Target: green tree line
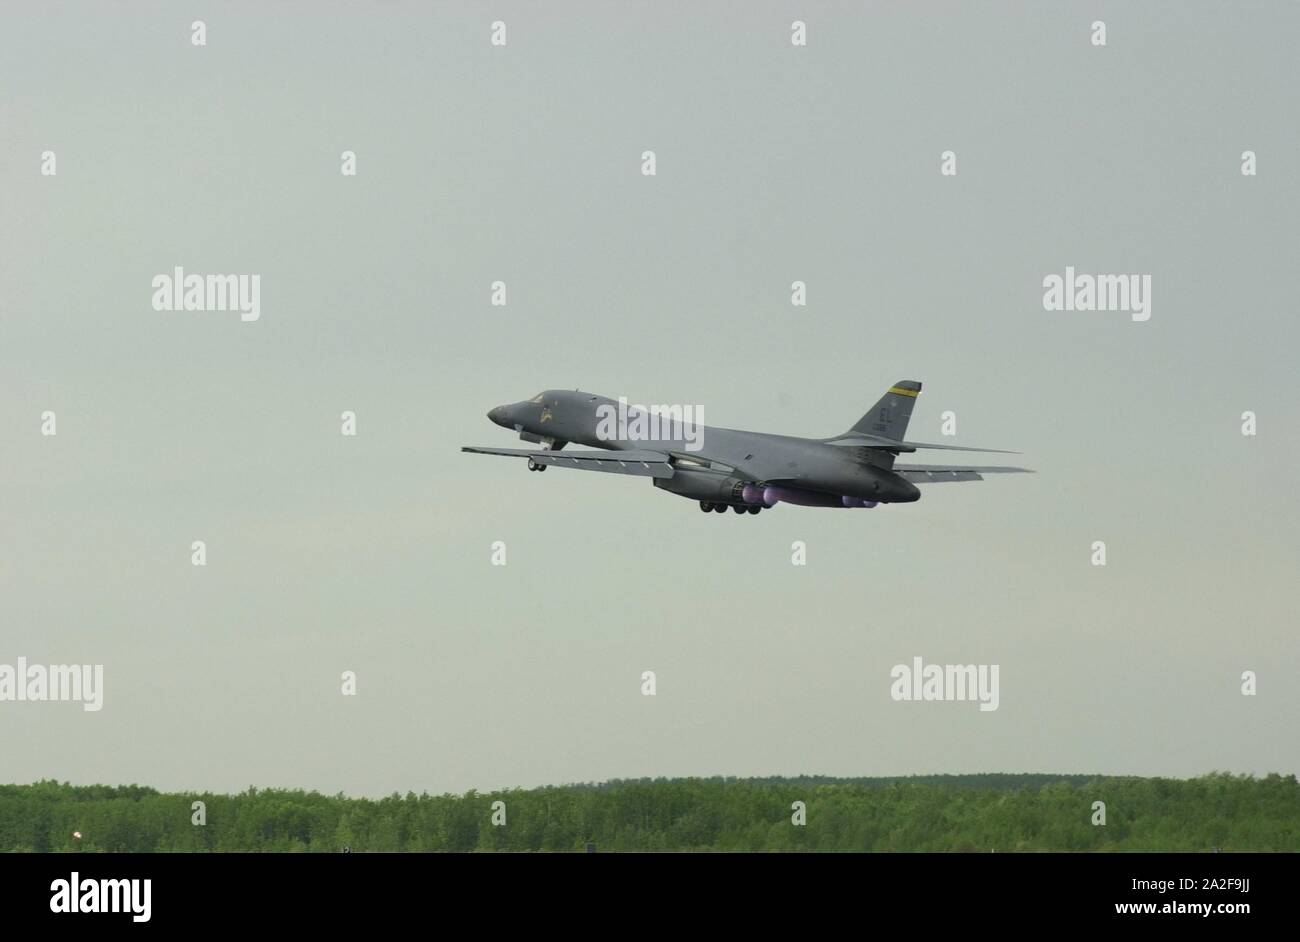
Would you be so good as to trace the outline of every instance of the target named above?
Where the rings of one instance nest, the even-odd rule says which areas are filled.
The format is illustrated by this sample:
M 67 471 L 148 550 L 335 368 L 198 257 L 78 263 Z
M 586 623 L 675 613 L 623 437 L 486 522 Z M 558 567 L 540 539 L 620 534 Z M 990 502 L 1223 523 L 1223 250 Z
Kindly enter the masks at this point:
M 1193 779 L 1031 775 L 936 776 L 892 779 L 776 778 L 757 779 L 705 778 L 632 780 L 457 795 L 397 794 L 377 800 L 294 790 L 256 789 L 233 795 L 202 793 L 168 794 L 144 786 L 77 786 L 53 781 L 0 786 L 0 852 L 166 852 L 583 851 L 593 844 L 598 851 L 1034 852 L 1039 851 L 1300 851 L 1300 792 L 1295 775 L 1256 777 L 1216 773 Z M 1096 801 L 1105 803 L 1105 823 L 1099 825 Z M 195 802 L 203 802 L 203 824 L 196 823 Z M 805 824 L 795 824 L 801 802 Z

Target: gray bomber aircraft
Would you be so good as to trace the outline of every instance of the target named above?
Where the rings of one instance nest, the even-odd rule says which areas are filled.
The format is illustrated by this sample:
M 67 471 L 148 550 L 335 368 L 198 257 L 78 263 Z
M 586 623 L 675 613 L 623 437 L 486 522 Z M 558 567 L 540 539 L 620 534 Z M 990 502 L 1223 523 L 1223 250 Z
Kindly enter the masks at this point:
M 904 435 L 922 383 L 900 380 L 847 432 L 831 438 L 815 439 L 683 424 L 678 414 L 657 424 L 661 432 L 650 441 L 629 424 L 609 421 L 621 402 L 581 391 L 548 390 L 528 400 L 493 408 L 487 418 L 541 448 L 535 450 L 464 447 L 465 452 L 527 458 L 529 470 L 542 471 L 555 466 L 653 478 L 654 487 L 697 501 L 702 511 L 756 514 L 779 503 L 838 508 L 873 508 L 879 503 L 911 503 L 921 497 L 917 484 L 981 480 L 986 473 L 1033 473 L 1019 467 L 896 464 L 897 455 L 923 449 L 1016 454 L 1004 451 L 904 441 Z M 572 442 L 601 450 L 561 450 Z M 621 401 L 624 412 L 639 418 L 638 408 Z

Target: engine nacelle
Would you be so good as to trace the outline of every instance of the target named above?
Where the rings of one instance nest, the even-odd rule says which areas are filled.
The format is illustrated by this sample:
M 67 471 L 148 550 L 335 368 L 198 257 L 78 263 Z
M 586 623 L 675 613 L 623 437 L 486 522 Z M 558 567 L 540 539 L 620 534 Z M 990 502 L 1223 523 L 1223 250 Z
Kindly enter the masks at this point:
M 770 507 L 780 502 L 806 506 L 844 508 L 840 497 L 815 491 L 779 486 L 773 486 L 769 485 L 763 489 L 763 503 Z
M 729 503 L 738 503 L 743 501 L 742 492 L 745 485 L 743 481 L 717 472 L 677 467 L 671 478 L 654 478 L 654 486 L 678 495 L 696 500 Z
M 878 501 L 865 500 L 856 497 L 844 496 L 840 499 L 845 508 L 864 508 L 871 509 L 877 506 Z
M 819 476 L 818 487 L 828 493 L 859 499 L 863 501 L 886 503 L 903 503 L 917 501 L 922 494 L 914 484 L 893 471 L 861 464 L 846 462 L 838 471 Z
M 837 508 L 874 508 L 878 502 L 849 496 L 837 496 L 827 493 L 783 486 L 774 486 L 770 485 L 760 489 L 762 503 L 769 507 L 781 502 L 807 506 Z

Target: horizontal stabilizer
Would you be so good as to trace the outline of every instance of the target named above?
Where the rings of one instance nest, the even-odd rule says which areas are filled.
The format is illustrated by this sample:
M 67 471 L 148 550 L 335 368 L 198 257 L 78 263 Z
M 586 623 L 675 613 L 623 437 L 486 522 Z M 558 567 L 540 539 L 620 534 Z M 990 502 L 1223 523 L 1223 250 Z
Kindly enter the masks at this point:
M 1021 454 L 1021 452 L 1009 450 L 971 447 L 932 443 L 912 442 L 903 442 L 903 444 L 913 449 L 934 449 L 973 452 L 1008 454 Z
M 828 444 L 845 447 L 873 448 L 898 452 L 912 452 L 919 449 L 934 449 L 973 452 L 1008 454 L 1022 454 L 1016 451 L 941 444 L 893 440 L 871 435 L 848 435 L 827 441 Z
M 1036 473 L 1030 469 L 1016 467 L 980 466 L 895 465 L 892 470 L 914 484 L 954 482 L 983 480 L 983 475 L 993 473 Z

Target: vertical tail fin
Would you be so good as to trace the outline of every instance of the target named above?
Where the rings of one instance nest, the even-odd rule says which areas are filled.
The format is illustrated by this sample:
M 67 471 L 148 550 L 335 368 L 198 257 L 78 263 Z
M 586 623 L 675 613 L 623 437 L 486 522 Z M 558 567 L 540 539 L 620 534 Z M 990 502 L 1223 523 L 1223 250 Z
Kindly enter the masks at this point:
M 877 403 L 852 427 L 851 432 L 877 436 L 897 441 L 903 441 L 915 402 L 923 386 L 919 381 L 899 381 L 891 387 Z

